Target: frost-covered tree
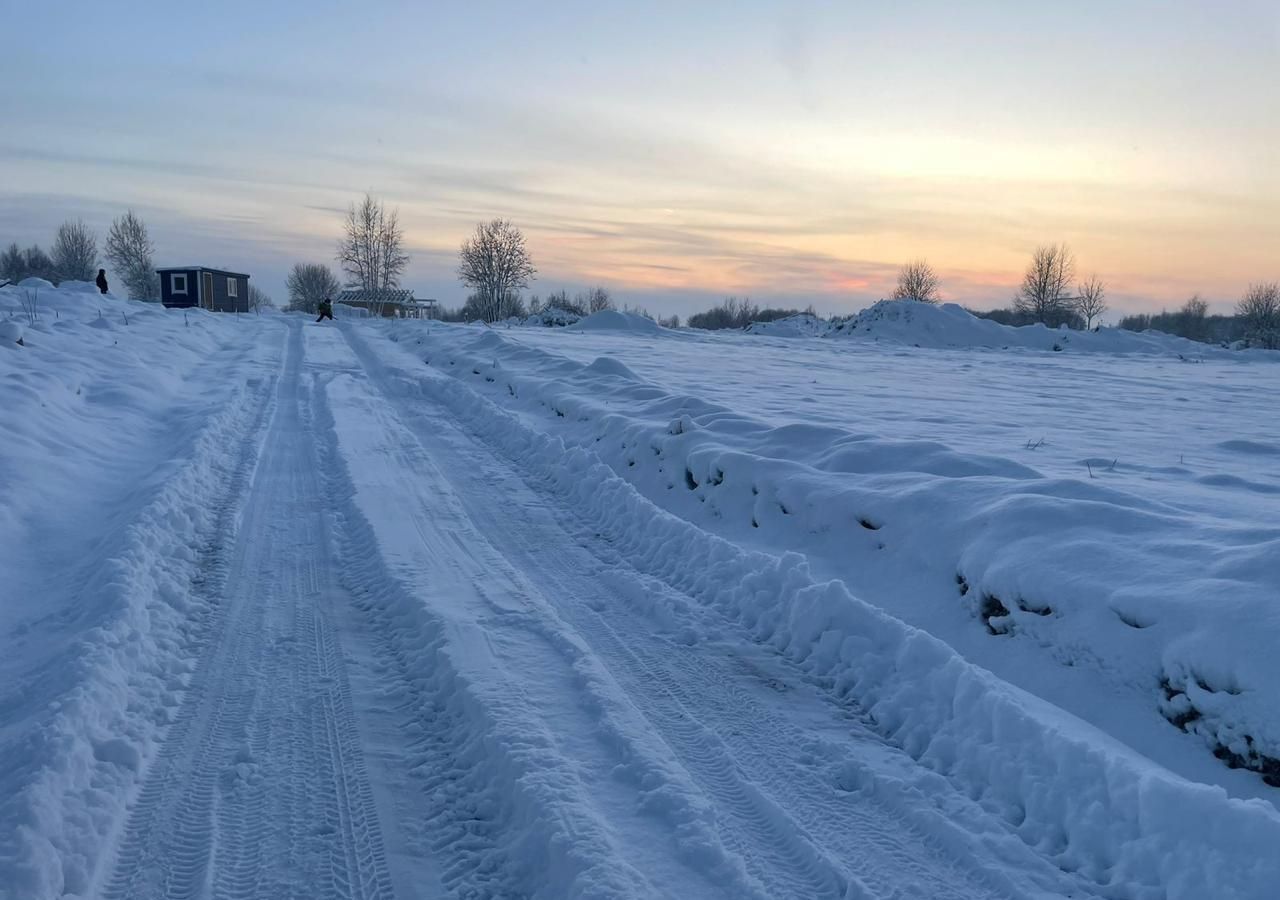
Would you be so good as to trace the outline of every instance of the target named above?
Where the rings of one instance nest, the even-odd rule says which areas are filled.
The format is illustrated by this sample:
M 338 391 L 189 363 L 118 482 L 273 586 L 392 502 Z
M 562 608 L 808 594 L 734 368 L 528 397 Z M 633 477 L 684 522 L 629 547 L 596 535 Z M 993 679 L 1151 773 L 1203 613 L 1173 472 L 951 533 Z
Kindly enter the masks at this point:
M 1085 330 L 1091 330 L 1094 319 L 1102 315 L 1108 308 L 1105 298 L 1105 284 L 1095 275 L 1078 285 L 1077 295 L 1073 302 L 1074 309 L 1085 321 Z
M 1054 326 L 1068 320 L 1071 312 L 1068 290 L 1075 276 L 1075 257 L 1066 244 L 1058 245 L 1043 245 L 1035 250 L 1015 300 L 1015 309 L 1032 320 Z
M 1245 336 L 1251 345 L 1271 349 L 1280 349 L 1280 283 L 1272 282 L 1251 285 L 1245 295 L 1237 304 L 1237 315 L 1243 322 Z
M 474 234 L 463 243 L 460 252 L 459 279 L 474 292 L 468 303 L 483 321 L 492 322 L 500 320 L 519 301 L 519 292 L 526 288 L 536 272 L 521 231 L 507 220 L 496 219 L 477 225 Z M 549 297 L 546 305 L 555 305 Z
M 159 277 L 156 273 L 153 258 L 155 249 L 144 223 L 131 209 L 114 220 L 108 234 L 105 249 L 105 257 L 117 271 L 126 288 L 131 299 L 142 300 L 158 300 L 160 293 Z
M 68 220 L 58 227 L 51 254 L 54 268 L 61 280 L 93 281 L 98 267 L 98 257 L 97 238 L 91 229 L 81 220 L 72 221 Z
M 360 204 L 351 204 L 344 222 L 344 234 L 337 247 L 337 259 L 346 275 L 349 286 L 370 290 L 378 290 L 398 287 L 401 275 L 409 260 L 403 249 L 403 233 L 398 221 L 398 210 L 387 211 L 382 202 L 367 195 Z
M 286 283 L 289 297 L 289 310 L 316 314 L 319 301 L 329 298 L 333 298 L 341 288 L 338 279 L 327 265 L 315 263 L 298 263 L 293 266 Z
M 926 260 L 917 260 L 904 265 L 899 273 L 897 285 L 892 294 L 893 300 L 912 300 L 931 304 L 938 302 L 940 282 L 935 272 Z

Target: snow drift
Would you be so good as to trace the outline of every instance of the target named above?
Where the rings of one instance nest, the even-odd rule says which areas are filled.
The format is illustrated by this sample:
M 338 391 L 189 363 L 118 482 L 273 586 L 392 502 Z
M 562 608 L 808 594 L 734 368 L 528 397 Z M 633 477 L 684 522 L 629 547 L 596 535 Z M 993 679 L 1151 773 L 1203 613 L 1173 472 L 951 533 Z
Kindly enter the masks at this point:
M 1268 847 L 1280 840 L 1280 817 L 1269 803 L 1229 799 L 1224 790 L 1180 779 L 1097 730 L 964 661 L 950 647 L 859 600 L 840 582 L 815 578 L 810 564 L 868 542 L 857 554 L 904 570 L 929 557 L 951 579 L 953 596 L 992 637 L 1019 632 L 1103 667 L 1146 672 L 1149 714 L 1178 724 L 1177 697 L 1185 695 L 1213 746 L 1262 771 L 1278 746 L 1280 714 L 1269 686 L 1279 674 L 1262 648 L 1280 638 L 1273 602 L 1280 573 L 1265 574 L 1280 545 L 1278 532 L 1193 531 L 1152 504 L 1083 483 L 1047 481 L 1024 465 L 960 455 L 941 445 L 898 446 L 811 426 L 771 428 L 696 398 L 671 395 L 650 384 L 587 372 L 587 367 L 506 341 L 492 333 L 473 339 L 454 329 L 423 340 L 423 361 L 450 378 L 424 377 L 422 389 L 437 392 L 480 433 L 563 491 L 638 566 L 727 611 L 870 711 L 899 745 L 1005 815 L 1027 842 L 1053 849 L 1063 866 L 1133 897 L 1266 896 L 1280 869 Z M 780 557 L 747 551 L 724 539 L 757 532 L 786 552 Z M 1204 606 L 1205 592 L 1234 597 L 1232 611 Z M 1207 580 L 1186 580 L 1196 563 Z M 906 550 L 885 556 L 885 547 L 905 543 Z M 1105 636 L 1143 635 L 1137 643 Z
M 940 349 L 986 348 L 1003 350 L 1018 349 L 1056 352 L 1171 355 L 1185 358 L 1232 357 L 1248 351 L 1232 350 L 1154 331 L 1138 333 L 1116 328 L 1105 328 L 1094 331 L 1077 331 L 1064 327 L 1053 329 L 1044 325 L 1010 326 L 974 316 L 957 304 L 929 304 L 906 300 L 883 300 L 853 316 L 826 321 L 805 314 L 766 323 L 754 323 L 746 329 L 749 334 L 777 337 L 828 337 L 897 344 L 914 347 Z M 1280 362 L 1280 353 L 1252 350 L 1249 355 Z

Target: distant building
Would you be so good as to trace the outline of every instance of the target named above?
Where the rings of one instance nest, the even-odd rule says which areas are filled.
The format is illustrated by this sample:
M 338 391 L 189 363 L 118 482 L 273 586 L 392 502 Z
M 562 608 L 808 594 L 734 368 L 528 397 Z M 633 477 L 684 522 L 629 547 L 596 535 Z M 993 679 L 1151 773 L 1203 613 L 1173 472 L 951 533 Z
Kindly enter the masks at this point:
M 392 318 L 405 318 L 428 319 L 436 318 L 438 305 L 435 299 L 415 299 L 412 290 L 404 289 L 347 289 L 340 292 L 334 302 L 368 310 L 371 315 Z
M 185 266 L 160 268 L 156 270 L 161 280 L 161 301 L 166 308 L 200 308 L 214 311 L 233 312 L 249 312 L 249 275 L 201 266 Z

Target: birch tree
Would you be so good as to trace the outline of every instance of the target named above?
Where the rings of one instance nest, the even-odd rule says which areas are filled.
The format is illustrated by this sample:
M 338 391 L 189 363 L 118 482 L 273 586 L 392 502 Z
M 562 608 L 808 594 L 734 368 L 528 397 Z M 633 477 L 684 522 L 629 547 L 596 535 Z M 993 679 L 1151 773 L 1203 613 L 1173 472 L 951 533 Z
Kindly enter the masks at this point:
M 526 247 L 523 233 L 514 225 L 505 219 L 494 219 L 486 223 L 478 224 L 473 235 L 462 244 L 458 274 L 461 281 L 473 291 L 474 307 L 486 323 L 500 320 L 507 308 L 514 308 L 521 292 L 537 272 Z
M 1066 314 L 1070 312 L 1068 290 L 1075 276 L 1075 257 L 1066 244 L 1058 245 L 1043 245 L 1035 250 L 1015 300 L 1015 309 L 1036 321 L 1055 326 L 1067 318 Z
M 108 234 L 104 255 L 118 272 L 127 289 L 131 299 L 144 300 L 155 300 L 159 298 L 159 277 L 155 270 L 153 259 L 155 249 L 144 222 L 130 209 L 126 214 L 114 220 Z
M 338 245 L 337 259 L 347 277 L 347 286 L 369 290 L 384 290 L 396 288 L 409 259 L 403 248 L 403 232 L 398 221 L 398 210 L 388 211 L 383 203 L 367 194 L 360 204 L 351 204 L 344 222 L 344 234 Z

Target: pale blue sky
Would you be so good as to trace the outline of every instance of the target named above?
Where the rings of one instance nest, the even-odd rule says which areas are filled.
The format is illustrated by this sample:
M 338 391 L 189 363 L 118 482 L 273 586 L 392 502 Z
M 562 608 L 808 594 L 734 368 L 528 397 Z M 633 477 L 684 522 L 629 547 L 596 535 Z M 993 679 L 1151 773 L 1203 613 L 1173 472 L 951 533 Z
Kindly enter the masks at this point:
M 1045 241 L 1069 241 L 1085 269 L 1109 281 L 1118 306 L 1173 305 L 1195 290 L 1226 302 L 1251 280 L 1280 279 L 1280 2 L 974 3 L 586 3 L 260 3 L 25 4 L 6 12 L 7 48 L 0 56 L 5 128 L 0 133 L 0 240 L 47 241 L 60 220 L 80 215 L 103 232 L 113 215 L 132 205 L 149 221 L 161 264 L 193 262 L 247 270 L 280 301 L 285 270 L 295 261 L 331 261 L 342 209 L 367 189 L 401 210 L 413 258 L 404 284 L 455 305 L 464 296 L 453 275 L 456 247 L 477 220 L 501 214 L 525 228 L 541 271 L 536 292 L 598 282 L 655 311 L 687 311 L 727 292 L 830 309 L 858 307 L 887 293 L 899 262 L 924 255 L 943 273 L 947 296 L 981 305 L 1003 305 L 1031 247 Z

